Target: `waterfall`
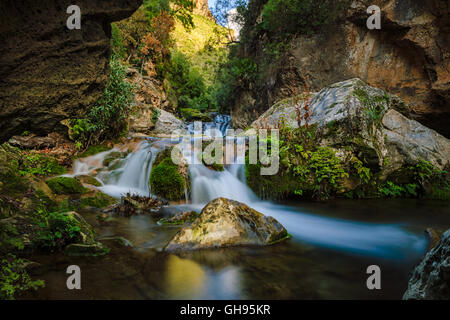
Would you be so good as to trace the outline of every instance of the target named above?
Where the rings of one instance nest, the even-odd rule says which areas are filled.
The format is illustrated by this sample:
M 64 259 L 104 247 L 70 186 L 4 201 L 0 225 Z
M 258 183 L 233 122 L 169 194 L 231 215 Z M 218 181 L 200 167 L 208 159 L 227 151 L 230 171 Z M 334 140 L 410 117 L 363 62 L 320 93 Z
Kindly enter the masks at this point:
M 219 197 L 223 197 L 241 202 L 266 215 L 272 216 L 285 226 L 295 241 L 300 241 L 319 246 L 365 255 L 378 256 L 390 259 L 413 259 L 422 255 L 426 248 L 427 241 L 423 235 L 419 236 L 407 231 L 402 226 L 387 224 L 376 224 L 337 219 L 302 212 L 297 208 L 277 204 L 260 200 L 246 184 L 244 154 L 234 156 L 234 162 L 224 166 L 225 170 L 221 172 L 214 171 L 201 164 L 189 164 L 189 172 L 191 181 L 191 204 L 183 205 L 183 210 L 187 208 L 199 211 L 210 201 Z M 129 192 L 145 196 L 150 196 L 149 179 L 153 161 L 159 151 L 174 143 L 169 139 L 144 140 L 140 144 L 139 149 L 118 162 L 118 168 L 101 168 L 103 159 L 116 149 L 87 158 L 74 164 L 75 174 L 92 174 L 103 184 L 99 189 L 112 196 L 119 198 Z M 230 126 L 230 117 L 217 115 L 214 122 L 204 125 L 202 130 L 217 129 L 224 134 Z M 191 144 L 202 137 L 195 137 L 187 140 L 185 147 L 180 145 L 184 156 L 191 160 L 196 157 L 199 150 L 190 150 Z M 244 143 L 237 138 L 227 137 L 228 140 L 234 139 L 235 143 Z M 194 125 L 189 123 L 189 127 L 193 130 Z

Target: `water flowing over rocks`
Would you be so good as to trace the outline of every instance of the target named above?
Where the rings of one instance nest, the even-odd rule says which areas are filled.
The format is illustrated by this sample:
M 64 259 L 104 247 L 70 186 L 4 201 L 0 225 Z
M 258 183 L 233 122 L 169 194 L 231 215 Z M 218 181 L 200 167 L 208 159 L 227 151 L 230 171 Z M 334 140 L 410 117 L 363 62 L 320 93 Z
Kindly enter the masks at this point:
M 109 79 L 109 65 L 111 28 L 109 23 L 129 17 L 141 4 L 143 0 L 128 0 L 96 1 L 82 0 L 75 3 L 81 8 L 82 20 L 81 30 L 67 30 L 66 21 L 69 16 L 66 11 L 72 2 L 67 0 L 25 1 L 4 0 L 0 4 L 0 10 L 3 14 L 0 23 L 0 80 L 0 141 L 4 141 L 14 135 L 21 134 L 26 130 L 41 135 L 56 131 L 63 133 L 68 130 L 60 123 L 63 119 L 80 117 L 100 98 Z
M 171 252 L 175 251 L 225 247 L 247 245 L 269 245 L 287 238 L 288 234 L 285 228 L 276 220 L 272 217 L 266 216 L 242 203 L 224 198 L 219 198 L 212 201 L 204 207 L 199 217 L 195 220 L 191 226 L 182 229 L 170 242 L 164 250 Z
M 316 127 L 317 143 L 323 146 L 327 146 L 340 150 L 341 154 L 352 153 L 377 172 L 381 171 L 382 178 L 400 169 L 406 165 L 413 164 L 422 158 L 431 162 L 436 168 L 443 169 L 450 164 L 450 140 L 414 120 L 408 118 L 409 106 L 399 98 L 376 88 L 369 86 L 359 79 L 352 79 L 343 82 L 337 83 L 323 89 L 318 93 L 313 94 L 309 101 L 311 117 L 308 125 Z M 303 109 L 306 100 L 302 95 L 296 105 L 293 98 L 286 99 L 274 105 L 251 125 L 255 128 L 266 126 L 276 128 L 282 119 L 289 127 L 298 128 L 296 108 Z
M 438 299 L 436 300 L 450 299 L 450 229 L 443 236 L 439 244 L 429 252 L 427 254 L 423 260 L 415 269 L 409 283 L 408 287 L 402 299 L 409 300 L 429 300 Z

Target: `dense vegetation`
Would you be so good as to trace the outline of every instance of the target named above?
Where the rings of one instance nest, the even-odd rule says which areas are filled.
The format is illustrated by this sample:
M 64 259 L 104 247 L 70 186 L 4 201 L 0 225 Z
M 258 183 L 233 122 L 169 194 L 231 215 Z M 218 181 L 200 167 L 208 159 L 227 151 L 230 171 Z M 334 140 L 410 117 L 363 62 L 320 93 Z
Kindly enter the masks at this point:
M 448 172 L 436 169 L 431 163 L 423 159 L 412 165 L 391 174 L 386 181 L 380 178 L 379 173 L 365 166 L 361 160 L 354 156 L 349 159 L 343 159 L 338 157 L 334 149 L 327 147 L 321 147 L 316 144 L 316 126 L 293 129 L 281 123 L 279 148 L 280 168 L 278 175 L 266 176 L 260 174 L 260 169 L 265 166 L 260 162 L 253 164 L 249 164 L 249 154 L 246 159 L 247 184 L 261 197 L 267 199 L 278 199 L 301 198 L 323 200 L 331 197 L 358 198 L 421 198 L 445 200 L 450 199 L 450 181 L 446 178 Z M 269 156 L 271 153 L 271 139 L 267 138 L 266 142 L 268 146 Z M 273 188 L 274 184 L 278 188 Z

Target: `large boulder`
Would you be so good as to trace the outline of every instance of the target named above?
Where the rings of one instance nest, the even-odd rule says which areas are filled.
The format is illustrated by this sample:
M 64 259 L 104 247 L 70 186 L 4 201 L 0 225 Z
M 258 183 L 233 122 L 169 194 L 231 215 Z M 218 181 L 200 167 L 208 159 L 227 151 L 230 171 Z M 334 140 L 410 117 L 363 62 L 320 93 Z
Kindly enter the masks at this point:
M 189 226 L 179 231 L 166 247 L 165 250 L 170 252 L 184 250 L 190 250 L 247 245 L 269 245 L 285 239 L 289 236 L 285 228 L 276 220 L 272 217 L 264 215 L 242 203 L 224 198 L 219 198 L 212 201 L 205 206 L 197 219 Z
M 260 77 L 244 89 L 240 88 L 236 91 L 234 103 L 231 107 L 235 127 L 246 127 L 274 103 L 292 95 L 292 91 L 303 92 L 306 81 L 313 91 L 346 79 L 357 77 L 371 85 L 391 92 L 411 104 L 415 119 L 444 135 L 450 138 L 450 129 L 448 125 L 450 117 L 449 101 L 450 97 L 449 64 L 450 55 L 449 36 L 449 8 L 447 0 L 351 0 L 341 18 L 329 28 L 314 34 L 299 34 L 288 39 L 287 52 L 276 59 L 268 59 L 267 50 L 274 38 L 264 34 L 264 29 L 256 27 L 261 24 L 261 12 L 268 0 L 252 0 L 248 27 L 250 39 L 244 43 L 243 54 L 265 68 Z M 382 22 L 380 30 L 369 30 L 366 25 L 369 15 L 366 10 L 372 5 L 380 6 Z
M 446 300 L 450 299 L 450 229 L 443 236 L 439 244 L 429 252 L 427 254 L 421 263 L 416 267 L 410 280 L 409 281 L 408 287 L 403 297 L 406 300 Z
M 101 96 L 109 80 L 109 69 L 111 22 L 123 19 L 131 15 L 141 4 L 143 0 L 121 0 L 101 1 L 79 0 L 74 3 L 81 8 L 81 30 L 69 30 L 66 26 L 66 22 L 70 15 L 66 13 L 67 8 L 75 2 L 69 0 L 20 1 L 6 0 L 0 2 L 0 40 L 2 44 L 0 50 L 0 143 L 14 135 L 21 134 L 26 130 L 41 135 L 56 131 L 68 131 L 60 122 L 65 119 L 82 116 Z
M 276 128 L 282 120 L 289 127 L 298 128 L 297 108 L 303 112 L 305 104 L 309 104 L 310 114 L 309 126 L 316 128 L 316 140 L 318 144 L 340 150 L 342 154 L 350 151 L 376 172 L 381 172 L 380 178 L 386 178 L 392 173 L 407 165 L 413 165 L 421 159 L 427 160 L 439 169 L 444 169 L 450 162 L 450 140 L 414 120 L 408 118 L 409 112 L 409 106 L 399 98 L 380 89 L 371 87 L 359 79 L 352 79 L 328 86 L 317 93 L 286 99 L 274 105 L 252 124 L 253 128 L 269 127 Z M 305 125 L 303 118 L 299 125 Z
M 187 134 L 187 128 L 186 124 L 171 113 L 161 109 L 145 104 L 140 103 L 135 106 L 134 110 L 129 119 L 129 128 L 130 132 L 135 133 L 163 136 L 170 136 L 173 134 Z

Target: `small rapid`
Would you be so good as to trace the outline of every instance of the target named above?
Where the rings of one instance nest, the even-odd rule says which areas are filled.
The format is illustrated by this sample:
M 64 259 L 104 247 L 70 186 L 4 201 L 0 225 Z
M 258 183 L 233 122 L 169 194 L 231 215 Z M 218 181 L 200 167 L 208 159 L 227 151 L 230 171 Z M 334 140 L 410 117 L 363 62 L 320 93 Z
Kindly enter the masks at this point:
M 186 197 L 186 204 L 177 206 L 180 210 L 193 209 L 199 211 L 210 201 L 219 197 L 223 197 L 241 202 L 266 215 L 272 216 L 285 226 L 289 233 L 293 236 L 293 240 L 360 255 L 373 256 L 393 260 L 417 259 L 425 252 L 427 245 L 426 236 L 409 232 L 406 225 L 396 224 L 379 224 L 354 221 L 327 217 L 300 211 L 300 209 L 259 199 L 246 184 L 245 167 L 241 154 L 234 158 L 234 163 L 224 166 L 225 170 L 221 172 L 214 171 L 202 164 L 196 163 L 189 165 L 189 172 L 191 188 L 190 197 Z M 149 180 L 153 161 L 158 152 L 164 148 L 182 142 L 165 139 L 152 138 L 142 140 L 134 151 L 128 154 L 126 158 L 116 161 L 113 166 L 101 169 L 102 162 L 110 153 L 118 151 L 114 149 L 79 161 L 74 164 L 74 174 L 89 174 L 94 176 L 103 184 L 99 189 L 107 194 L 119 198 L 127 193 L 149 196 L 151 192 L 149 185 Z M 211 129 L 217 129 L 224 135 L 231 125 L 229 116 L 216 116 L 215 121 L 203 126 L 203 131 L 207 132 Z M 190 148 L 197 136 L 180 148 Z M 191 157 L 190 153 L 183 150 L 183 155 Z M 190 124 L 193 133 L 194 125 Z

